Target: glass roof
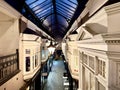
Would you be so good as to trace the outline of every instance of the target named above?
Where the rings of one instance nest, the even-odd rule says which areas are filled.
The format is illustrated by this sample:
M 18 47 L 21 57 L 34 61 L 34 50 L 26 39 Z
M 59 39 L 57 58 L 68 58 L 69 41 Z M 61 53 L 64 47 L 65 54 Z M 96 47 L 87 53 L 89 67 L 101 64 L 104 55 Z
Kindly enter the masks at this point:
M 27 0 L 25 1 L 26 3 L 32 11 L 37 17 L 38 18 L 41 20 L 42 20 L 42 25 L 46 28 L 47 28 L 49 32 L 53 33 L 54 36 L 57 37 L 55 36 L 60 34 L 63 38 L 63 36 L 66 31 L 67 27 L 68 29 L 69 23 L 71 20 L 76 10 L 78 4 L 77 0 Z M 59 34 L 56 34 L 57 33 Z
M 23 15 L 35 24 L 45 32 L 51 36 L 56 39 L 59 38 L 61 38 L 61 40 L 70 28 L 74 22 L 80 14 L 84 8 L 86 3 L 87 3 L 88 0 L 5 0 L 6 2 L 12 6 L 17 10 Z

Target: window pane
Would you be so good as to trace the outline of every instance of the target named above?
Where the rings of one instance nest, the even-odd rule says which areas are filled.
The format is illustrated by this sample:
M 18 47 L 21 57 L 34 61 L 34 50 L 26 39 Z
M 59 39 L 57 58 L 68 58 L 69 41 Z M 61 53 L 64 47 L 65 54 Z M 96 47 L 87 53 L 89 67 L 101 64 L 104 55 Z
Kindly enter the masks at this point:
M 26 57 L 26 71 L 30 71 L 30 57 Z

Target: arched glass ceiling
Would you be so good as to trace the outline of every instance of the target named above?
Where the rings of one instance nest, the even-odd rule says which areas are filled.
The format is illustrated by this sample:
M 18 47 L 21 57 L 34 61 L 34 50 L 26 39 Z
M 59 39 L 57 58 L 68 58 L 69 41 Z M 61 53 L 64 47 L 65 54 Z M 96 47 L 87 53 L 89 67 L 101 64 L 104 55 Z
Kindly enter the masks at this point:
M 56 39 L 59 38 L 61 38 L 61 40 L 70 28 L 74 22 L 80 14 L 84 8 L 86 3 L 87 3 L 88 0 L 5 0 L 6 2 L 12 6 L 27 18 L 30 20 L 44 31 L 51 36 Z
M 62 38 L 66 32 L 67 26 L 68 28 L 69 23 L 71 20 L 76 10 L 78 4 L 77 0 L 27 0 L 25 1 L 26 3 L 32 11 L 37 17 L 38 18 L 41 20 L 42 20 L 42 24 L 44 27 L 48 29 L 48 31 L 52 33 L 54 37 L 57 37 L 57 35 L 59 36 L 60 34 Z

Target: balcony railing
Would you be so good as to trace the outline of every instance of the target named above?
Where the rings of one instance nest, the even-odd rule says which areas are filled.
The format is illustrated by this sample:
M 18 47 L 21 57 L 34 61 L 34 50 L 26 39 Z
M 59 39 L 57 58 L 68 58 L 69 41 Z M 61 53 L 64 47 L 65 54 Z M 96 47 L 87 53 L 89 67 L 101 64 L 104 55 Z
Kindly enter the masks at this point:
M 18 54 L 19 56 L 18 51 L 17 49 L 16 52 L 16 53 L 9 55 L 0 57 L 0 85 L 1 85 L 7 81 L 8 80 L 15 75 L 20 71 L 19 68 L 19 59 Z

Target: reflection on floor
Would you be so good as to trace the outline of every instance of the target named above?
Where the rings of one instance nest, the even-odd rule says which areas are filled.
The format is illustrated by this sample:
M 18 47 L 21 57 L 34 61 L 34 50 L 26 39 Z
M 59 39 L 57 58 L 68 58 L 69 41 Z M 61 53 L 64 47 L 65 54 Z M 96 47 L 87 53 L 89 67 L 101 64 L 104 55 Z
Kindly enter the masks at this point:
M 65 71 L 64 61 L 60 60 L 56 60 L 58 61 L 53 61 L 53 64 L 52 69 L 48 76 L 47 81 L 45 85 L 44 90 L 64 90 L 63 81 L 63 74 Z

